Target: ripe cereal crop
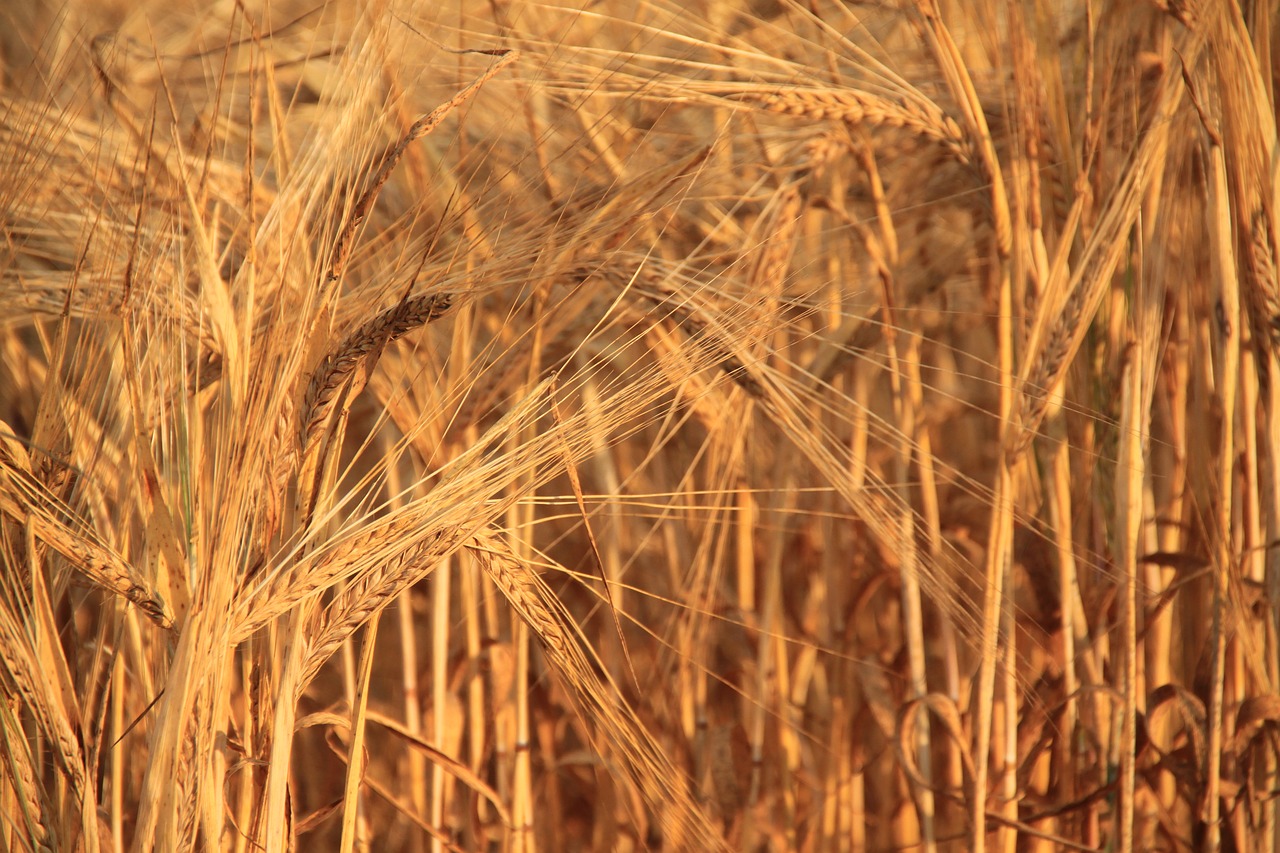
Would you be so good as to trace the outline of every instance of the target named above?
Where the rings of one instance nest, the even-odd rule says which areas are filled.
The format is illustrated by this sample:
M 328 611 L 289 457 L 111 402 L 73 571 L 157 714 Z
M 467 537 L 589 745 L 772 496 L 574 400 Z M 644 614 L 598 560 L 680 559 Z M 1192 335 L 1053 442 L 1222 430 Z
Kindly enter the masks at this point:
M 1280 349 L 1276 9 L 1266 2 L 1081 3 L 785 0 L 229 3 L 10 0 L 0 11 L 0 843 L 2 851 L 986 851 L 1275 851 L 1280 844 Z

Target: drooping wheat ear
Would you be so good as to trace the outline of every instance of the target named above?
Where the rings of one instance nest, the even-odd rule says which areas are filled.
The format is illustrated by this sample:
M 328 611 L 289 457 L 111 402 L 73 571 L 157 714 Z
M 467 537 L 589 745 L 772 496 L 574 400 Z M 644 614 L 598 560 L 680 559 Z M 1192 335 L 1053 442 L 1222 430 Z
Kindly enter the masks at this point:
M 277 570 L 268 569 L 264 582 L 259 588 L 246 590 L 238 600 L 233 640 L 242 641 L 273 620 L 295 608 L 301 602 L 330 588 L 337 582 L 363 573 L 363 577 L 350 589 L 348 597 L 369 594 L 371 588 L 390 585 L 408 567 L 426 564 L 447 554 L 453 548 L 444 539 L 441 526 L 435 525 L 425 533 L 419 529 L 424 523 L 421 518 L 402 513 L 340 542 L 330 551 L 310 555 L 298 564 Z M 372 605 L 355 608 L 367 613 L 374 612 Z
M 21 818 L 19 825 L 36 845 L 36 849 L 41 849 L 42 845 L 54 850 L 44 817 L 40 794 L 41 788 L 34 769 L 27 739 L 22 732 L 8 702 L 2 702 L 0 706 L 0 746 L 3 771 L 0 776 L 7 775 Z M 11 654 L 6 652 L 2 655 L 7 662 Z M 12 689 L 9 684 L 5 689 Z
M 363 324 L 351 333 L 322 361 L 309 382 L 298 422 L 300 427 L 299 442 L 302 451 L 300 473 L 300 504 L 309 516 L 318 492 L 317 467 L 326 454 L 322 452 L 327 440 L 331 445 L 341 439 L 340 432 L 333 419 L 342 415 L 363 386 L 362 380 L 357 387 L 352 384 L 357 366 L 366 363 L 365 376 L 371 371 L 384 347 L 408 332 L 443 316 L 454 304 L 453 295 L 437 293 L 406 299 Z
M 508 547 L 488 535 L 480 535 L 468 548 L 478 559 L 480 565 L 508 602 L 527 623 L 550 653 L 554 655 L 566 654 L 571 642 L 554 615 L 539 598 L 538 573 L 516 557 Z
M 1034 437 L 1034 433 L 1042 415 L 1048 408 L 1051 390 L 1066 367 L 1079 340 L 1076 330 L 1083 324 L 1087 326 L 1086 309 L 1094 304 L 1089 301 L 1099 294 L 1097 284 L 1103 277 L 1100 273 L 1093 281 L 1093 293 L 1080 286 L 1073 288 L 1058 314 L 1059 320 L 1049 329 L 1032 371 L 1022 390 L 1019 413 L 1023 431 L 1018 440 L 1017 449 L 1024 451 Z
M 1168 73 L 1147 132 L 1127 159 L 1122 179 L 1110 192 L 1075 269 L 1069 269 L 1061 250 L 1055 259 L 1045 288 L 1046 294 L 1066 294 L 1056 300 L 1042 299 L 1035 324 L 1028 341 L 1026 367 L 1019 383 L 1018 424 L 1008 449 L 1020 454 L 1029 445 L 1051 401 L 1050 391 L 1057 383 L 1080 348 L 1127 246 L 1126 238 L 1138 216 L 1141 200 L 1152 178 L 1164 164 L 1173 120 L 1187 87 L 1175 82 L 1176 76 Z M 1193 32 L 1185 40 L 1179 53 L 1187 69 L 1193 69 L 1206 40 L 1203 32 Z M 1074 221 L 1079 215 L 1080 200 L 1068 218 Z
M 448 555 L 475 531 L 491 523 L 517 498 L 513 496 L 491 501 L 490 497 L 521 472 L 530 472 L 538 483 L 550 478 L 556 468 L 548 449 L 556 437 L 547 435 L 505 454 L 496 449 L 518 424 L 525 424 L 542 416 L 549 380 L 536 386 L 495 425 L 451 463 L 449 474 L 426 495 L 385 516 L 364 518 L 348 527 L 347 533 L 328 540 L 327 546 L 300 556 L 284 554 L 280 563 L 255 571 L 253 582 L 243 587 L 235 604 L 233 640 L 239 643 L 270 622 L 340 581 L 352 581 L 351 594 L 329 609 L 326 625 L 354 624 L 355 616 L 341 615 L 345 607 L 352 614 L 373 612 L 377 602 L 358 602 L 359 596 L 392 597 L 428 571 L 431 563 Z M 624 417 L 633 410 L 620 405 Z
M 441 529 L 433 535 L 428 536 L 401 550 L 360 576 L 358 580 L 337 593 L 322 613 L 318 614 L 307 634 L 309 638 L 299 685 L 300 691 L 313 680 L 325 663 L 357 629 L 395 600 L 408 588 L 424 578 L 446 557 L 461 544 L 461 535 L 455 530 Z
M 77 531 L 62 519 L 63 513 L 58 511 L 57 503 L 31 475 L 29 462 L 17 442 L 2 438 L 14 434 L 0 421 L 0 512 L 21 524 L 29 525 L 35 537 L 59 553 L 92 584 L 112 593 L 122 596 L 136 605 L 155 623 L 166 630 L 173 627 L 174 617 L 163 599 L 146 578 L 135 571 L 129 563 L 106 547 L 93 541 L 87 529 Z
M 1049 199 L 1049 208 L 1048 227 L 1055 227 L 1067 219 L 1072 193 L 1070 177 L 1071 163 L 1063 154 L 1063 146 L 1056 132 L 1055 126 L 1047 111 L 1040 116 L 1041 127 L 1039 135 L 1042 143 L 1040 167 Z
M 199 764 L 197 758 L 196 733 L 202 725 L 203 708 L 206 703 L 198 700 L 192 703 L 192 716 L 183 735 L 175 764 L 174 781 L 177 791 L 174 801 L 178 807 L 175 822 L 178 837 L 182 849 L 189 849 L 190 844 L 194 846 L 198 799 L 198 784 L 192 777 L 192 768 Z
M 88 777 L 81 744 L 78 707 L 65 704 L 57 680 L 49 675 L 41 664 L 39 652 L 32 646 L 31 637 L 26 627 L 20 624 L 9 607 L 0 608 L 0 682 L 7 692 L 12 688 L 32 715 L 50 746 L 49 751 L 70 785 L 72 801 L 78 804 L 92 803 L 93 791 L 87 788 Z
M 364 359 L 410 331 L 444 316 L 454 304 L 454 296 L 446 293 L 432 293 L 404 300 L 363 324 L 348 335 L 324 359 L 314 373 L 308 385 L 299 419 L 301 448 L 308 450 L 318 439 L 318 430 L 327 420 L 338 397 L 339 390 Z
M 1273 237 L 1265 209 L 1260 206 L 1251 218 L 1249 241 L 1246 245 L 1248 275 L 1245 276 L 1245 296 L 1253 326 L 1256 346 L 1263 348 L 1280 346 L 1280 285 L 1277 281 Z M 1260 363 L 1265 364 L 1267 359 L 1262 359 Z
M 432 132 L 448 114 L 467 101 L 482 85 L 520 55 L 512 49 L 491 52 L 500 58 L 468 86 L 424 117 L 417 120 L 384 160 L 365 191 L 355 205 L 334 246 L 325 283 L 331 285 L 340 278 L 349 258 L 356 231 L 367 215 L 379 193 L 410 143 Z
M 742 92 L 729 96 L 732 100 L 752 105 L 771 112 L 813 119 L 845 121 L 854 124 L 905 129 L 940 144 L 962 162 L 970 162 L 969 143 L 957 123 L 939 109 L 914 103 L 901 103 L 879 96 L 851 89 L 796 88 L 765 92 Z
M 669 837 L 665 840 L 675 849 L 725 850 L 724 841 L 691 795 L 692 785 L 685 773 L 674 766 L 620 694 L 616 686 L 598 675 L 605 670 L 591 662 L 584 650 L 590 647 L 535 569 L 496 536 L 481 533 L 467 546 L 492 582 L 541 641 L 548 660 L 583 706 L 583 717 L 595 723 L 602 733 L 597 746 L 615 753 L 655 810 Z

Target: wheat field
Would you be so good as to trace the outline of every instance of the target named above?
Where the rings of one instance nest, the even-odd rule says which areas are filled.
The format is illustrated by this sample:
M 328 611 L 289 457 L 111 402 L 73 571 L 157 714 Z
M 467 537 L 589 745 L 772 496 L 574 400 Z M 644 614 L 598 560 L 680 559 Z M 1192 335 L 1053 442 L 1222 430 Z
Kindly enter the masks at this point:
M 1112 2 L 739 0 L 159 2 L 8 0 L 0 10 L 0 851 L 821 851 L 1280 850 L 1280 290 L 1280 163 L 1275 106 L 1277 11 L 1264 0 Z

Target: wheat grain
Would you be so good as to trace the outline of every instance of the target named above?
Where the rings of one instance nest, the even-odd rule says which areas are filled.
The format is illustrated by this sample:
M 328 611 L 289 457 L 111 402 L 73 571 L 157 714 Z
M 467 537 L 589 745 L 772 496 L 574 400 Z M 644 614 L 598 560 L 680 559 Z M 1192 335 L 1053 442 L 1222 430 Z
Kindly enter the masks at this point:
M 747 91 L 727 96 L 730 100 L 752 105 L 770 112 L 818 120 L 836 120 L 851 124 L 904 129 L 940 144 L 961 162 L 969 162 L 970 156 L 966 139 L 955 121 L 936 109 L 927 109 L 911 103 L 896 103 L 887 99 L 851 89 L 803 89 L 797 88 L 769 92 Z

